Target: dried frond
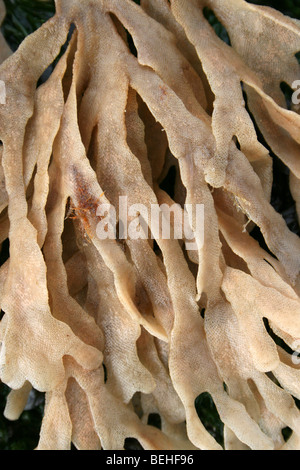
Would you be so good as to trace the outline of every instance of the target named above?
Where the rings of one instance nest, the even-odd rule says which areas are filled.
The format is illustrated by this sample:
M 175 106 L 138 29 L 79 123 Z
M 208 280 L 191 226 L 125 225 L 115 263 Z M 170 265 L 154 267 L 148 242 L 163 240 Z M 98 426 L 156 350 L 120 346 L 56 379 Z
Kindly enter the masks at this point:
M 281 87 L 282 81 L 292 89 L 300 78 L 300 68 L 296 56 L 300 49 L 300 23 L 272 9 L 236 0 L 141 0 L 141 6 L 130 0 L 56 0 L 56 14 L 24 40 L 13 55 L 0 36 L 0 170 L 1 242 L 9 239 L 9 257 L 0 270 L 0 306 L 4 313 L 1 323 L 0 380 L 11 388 L 4 416 L 18 419 L 32 387 L 47 394 L 38 449 L 69 449 L 72 443 L 79 449 L 123 449 L 126 438 L 136 438 L 144 449 L 284 449 L 299 449 L 300 415 L 294 399 L 300 399 L 299 365 L 300 329 L 300 240 L 271 203 L 274 153 L 289 170 L 291 192 L 299 212 L 300 197 L 299 186 L 300 115 L 296 101 L 289 110 Z M 224 442 L 218 442 L 201 421 L 195 403 L 202 394 L 209 394 L 224 426 Z M 152 226 L 147 216 L 156 205 L 173 211 L 169 221 L 171 236 L 166 237 Z M 223 41 L 206 19 L 205 8 L 211 9 L 227 31 L 230 44 Z M 127 199 L 128 221 L 140 237 L 124 236 L 123 212 L 119 202 Z M 148 424 L 149 415 L 160 415 L 160 429 Z M 196 208 L 204 206 L 204 222 L 199 228 Z M 264 243 L 259 244 L 251 234 L 254 226 L 260 231 Z M 176 175 L 169 191 L 164 184 L 172 169 Z M 38 81 L 51 64 L 54 70 L 43 84 Z M 289 427 L 292 435 L 285 443 L 282 430 Z M 190 232 L 175 236 L 186 224 Z M 0 22 L 4 14 L 4 3 L 0 1 Z M 109 230 L 115 217 L 115 230 Z

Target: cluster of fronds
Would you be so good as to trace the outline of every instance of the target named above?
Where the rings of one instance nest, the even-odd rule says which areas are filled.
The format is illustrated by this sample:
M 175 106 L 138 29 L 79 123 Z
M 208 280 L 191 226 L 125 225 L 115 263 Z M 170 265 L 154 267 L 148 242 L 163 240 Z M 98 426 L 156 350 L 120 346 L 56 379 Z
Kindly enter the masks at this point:
M 121 449 L 128 438 L 136 438 L 144 449 L 219 449 L 223 447 L 203 425 L 195 407 L 207 393 L 211 396 L 224 427 L 225 449 L 300 449 L 300 417 L 294 398 L 300 398 L 298 353 L 300 333 L 300 301 L 299 297 L 300 241 L 271 203 L 273 168 L 269 148 L 289 170 L 291 193 L 299 210 L 300 199 L 299 180 L 300 119 L 298 102 L 293 99 L 288 107 L 281 83 L 292 89 L 299 78 L 300 23 L 271 9 L 236 0 L 142 0 L 140 6 L 131 0 L 56 0 L 56 14 L 24 40 L 13 56 L 1 37 L 0 98 L 0 211 L 0 242 L 9 239 L 9 257 L 0 270 L 0 305 L 4 313 L 0 326 L 0 379 L 11 388 L 4 415 L 16 420 L 24 408 L 32 386 L 47 396 L 38 449 L 69 449 L 72 443 L 79 449 Z M 140 204 L 149 209 L 154 204 L 176 205 L 179 212 L 188 204 L 189 222 L 197 249 L 189 250 L 184 239 L 101 239 L 97 234 L 98 208 L 109 203 L 118 208 L 119 197 L 127 196 L 129 206 Z M 205 18 L 211 10 L 229 34 L 225 43 Z M 205 205 L 204 244 L 192 208 Z M 173 169 L 176 177 L 170 195 L 163 188 L 163 182 Z M 250 235 L 255 226 L 262 235 L 266 250 Z M 159 415 L 160 429 L 147 424 L 152 415 Z M 39 81 L 50 65 L 54 69 L 44 84 Z M 290 437 L 285 443 L 282 430 L 290 428 Z M 258 141 L 258 130 L 267 145 Z

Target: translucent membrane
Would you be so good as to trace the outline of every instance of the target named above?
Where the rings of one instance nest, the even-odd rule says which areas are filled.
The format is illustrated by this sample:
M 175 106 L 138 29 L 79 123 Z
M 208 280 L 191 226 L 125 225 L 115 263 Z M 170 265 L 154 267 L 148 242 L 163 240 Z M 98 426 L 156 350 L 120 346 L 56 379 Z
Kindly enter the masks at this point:
M 222 438 L 226 449 L 299 449 L 300 417 L 294 398 L 300 399 L 300 375 L 297 349 L 300 345 L 300 302 L 299 297 L 300 241 L 270 203 L 273 179 L 271 150 L 289 170 L 291 191 L 298 209 L 300 204 L 300 126 L 299 105 L 292 95 L 292 108 L 288 110 L 281 83 L 292 88 L 300 77 L 297 54 L 300 50 L 300 23 L 266 7 L 255 6 L 242 0 L 141 0 L 140 6 L 131 0 L 56 0 L 56 15 L 26 39 L 12 56 L 1 35 L 0 40 L 0 207 L 0 242 L 9 239 L 9 257 L 0 270 L 0 305 L 4 315 L 0 324 L 0 379 L 11 388 L 4 416 L 17 420 L 24 407 L 31 387 L 47 393 L 38 449 L 70 449 L 72 443 L 79 449 L 123 449 L 126 438 L 137 439 L 144 449 L 222 449 Z M 150 211 L 152 204 L 178 205 L 179 214 L 188 203 L 190 229 L 196 229 L 192 208 L 204 204 L 204 242 L 195 230 L 196 251 L 188 249 L 184 239 L 153 237 L 136 239 L 98 237 L 99 207 L 107 203 L 117 208 L 120 197 L 127 197 L 128 205 L 139 204 Z M 198 396 L 210 396 L 225 430 L 221 440 L 216 438 L 200 419 L 194 404 Z M 203 14 L 207 6 L 227 30 L 230 45 L 220 39 Z M 255 226 L 260 230 L 264 243 L 259 244 L 250 234 Z M 49 78 L 37 87 L 40 78 L 52 63 L 54 68 Z M 158 416 L 159 427 L 149 426 L 149 416 Z M 292 435 L 286 443 L 281 430 L 289 427 Z M 168 190 L 170 168 L 175 176 Z M 4 4 L 0 1 L 0 19 L 4 17 Z

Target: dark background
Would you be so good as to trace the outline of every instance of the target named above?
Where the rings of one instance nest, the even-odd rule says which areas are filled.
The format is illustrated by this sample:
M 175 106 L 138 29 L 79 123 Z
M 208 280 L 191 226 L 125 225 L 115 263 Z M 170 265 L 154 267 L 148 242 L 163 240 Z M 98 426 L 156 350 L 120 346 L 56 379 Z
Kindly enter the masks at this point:
M 38 442 L 40 426 L 43 414 L 44 402 L 44 394 L 33 391 L 25 410 L 17 422 L 11 422 L 5 419 L 2 414 L 5 406 L 6 397 L 9 390 L 3 383 L 0 387 L 0 450 L 30 450 L 35 448 Z M 41 2 L 34 0 L 4 0 L 7 11 L 7 15 L 1 29 L 12 50 L 15 51 L 26 36 L 36 30 L 39 26 L 53 15 L 55 10 L 53 1 Z M 278 160 L 276 156 L 272 154 L 274 161 L 274 181 L 272 199 L 272 203 L 276 210 L 282 214 L 291 230 L 299 234 L 299 227 L 295 211 L 295 205 L 289 190 L 288 180 L 289 174 L 287 168 Z M 222 444 L 223 438 L 223 427 L 213 402 L 209 394 L 203 394 L 195 400 L 195 405 L 201 420 L 211 434 Z M 251 3 L 273 7 L 294 18 L 300 19 L 300 0 L 262 1 L 253 0 Z M 206 16 L 217 32 L 225 40 L 229 40 L 226 31 L 211 12 L 207 9 Z M 4 245 L 0 254 L 0 264 L 7 258 L 8 246 Z M 159 416 L 151 415 L 148 423 L 159 427 Z M 129 448 L 138 448 L 138 443 L 129 442 Z M 263 245 L 259 231 L 253 234 Z M 289 429 L 284 429 L 284 436 L 288 437 L 290 433 Z M 289 90 L 285 89 L 288 101 Z

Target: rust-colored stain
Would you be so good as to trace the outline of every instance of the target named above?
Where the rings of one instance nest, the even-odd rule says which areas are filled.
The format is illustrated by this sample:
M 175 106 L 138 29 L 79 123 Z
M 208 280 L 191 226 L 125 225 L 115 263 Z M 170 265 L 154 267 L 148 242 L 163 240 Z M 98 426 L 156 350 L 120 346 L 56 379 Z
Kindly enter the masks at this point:
M 160 99 L 162 100 L 167 96 L 168 92 L 167 87 L 165 86 L 160 85 L 159 87 L 161 91 L 161 95 Z
M 70 197 L 69 206 L 66 218 L 75 219 L 79 219 L 83 226 L 87 235 L 91 238 L 92 233 L 91 228 L 91 219 L 97 220 L 101 220 L 101 216 L 97 216 L 97 209 L 101 202 L 100 198 L 104 195 L 104 191 L 97 197 L 90 192 L 88 183 L 86 181 L 78 171 L 77 167 L 73 167 L 72 170 L 74 176 L 75 182 L 75 195 L 74 200 Z

